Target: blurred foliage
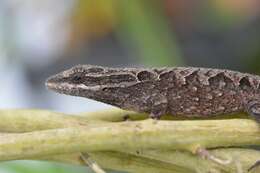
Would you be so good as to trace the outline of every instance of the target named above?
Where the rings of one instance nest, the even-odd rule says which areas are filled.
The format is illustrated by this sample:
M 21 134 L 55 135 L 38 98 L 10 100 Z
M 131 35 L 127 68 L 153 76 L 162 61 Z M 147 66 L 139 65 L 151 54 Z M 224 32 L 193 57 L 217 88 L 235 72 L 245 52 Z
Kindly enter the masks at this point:
M 227 29 L 233 26 L 237 23 L 241 22 L 243 15 L 242 15 L 238 13 L 233 13 L 226 9 L 218 6 L 216 6 L 215 1 L 206 5 L 206 6 L 203 11 L 203 15 L 208 14 L 203 18 L 207 21 L 204 22 L 208 25 L 207 26 L 211 28 L 211 30 L 217 30 L 218 32 L 222 31 L 226 31 L 224 30 Z
M 256 56 L 253 56 L 251 61 L 247 62 L 249 68 L 248 70 L 253 73 L 254 72 L 256 72 L 259 76 L 260 74 L 260 49 L 258 49 L 258 52 L 254 55 Z
M 248 1 L 242 0 L 211 0 L 209 1 L 212 6 L 213 7 L 219 11 L 219 14 L 226 14 L 225 17 L 232 16 L 233 16 L 232 20 L 237 20 L 234 18 L 244 18 L 249 17 L 256 14 L 256 13 L 259 9 L 259 1 L 255 0 L 246 0 Z
M 21 161 L 16 161 L 4 162 L 0 163 L 0 172 L 7 173 L 93 173 L 92 169 L 91 171 L 86 165 L 86 167 L 82 166 L 78 166 L 66 164 L 52 162 L 42 161 L 29 161 L 23 160 Z M 107 171 L 107 173 L 120 173 L 122 172 L 114 171 Z
M 161 1 L 147 0 L 133 0 L 129 1 L 127 0 L 118 1 L 120 11 L 121 23 L 119 30 L 121 33 L 121 37 L 127 37 L 121 40 L 128 40 L 132 45 L 130 46 L 137 48 L 140 54 L 143 64 L 150 66 L 180 65 L 181 63 L 180 51 L 176 42 L 174 34 L 170 29 L 169 22 L 163 11 Z
M 114 30 L 118 22 L 117 4 L 116 1 L 112 0 L 100 0 L 96 1 L 88 0 L 80 0 L 76 5 L 76 9 L 74 14 L 71 20 L 73 28 L 72 34 L 74 39 L 82 39 L 82 40 L 94 38 L 100 38 Z
M 63 173 L 70 173 L 74 172 L 81 173 L 93 173 L 86 167 L 78 166 L 66 165 L 68 164 L 53 163 L 42 161 L 11 161 L 9 162 L 1 163 L 0 166 L 1 167 L 0 172 L 16 173 L 58 173 L 56 172 Z
M 174 34 L 170 28 L 170 21 L 168 21 L 161 2 L 153 0 L 130 0 L 132 1 L 125 0 L 119 1 L 113 0 L 85 1 L 81 0 L 77 5 L 77 9 L 72 19 L 72 46 L 79 41 L 84 41 L 95 38 L 100 38 L 114 31 L 119 37 L 120 42 L 135 49 L 142 64 L 152 66 L 157 65 L 177 65 L 181 64 L 181 58 L 179 49 Z

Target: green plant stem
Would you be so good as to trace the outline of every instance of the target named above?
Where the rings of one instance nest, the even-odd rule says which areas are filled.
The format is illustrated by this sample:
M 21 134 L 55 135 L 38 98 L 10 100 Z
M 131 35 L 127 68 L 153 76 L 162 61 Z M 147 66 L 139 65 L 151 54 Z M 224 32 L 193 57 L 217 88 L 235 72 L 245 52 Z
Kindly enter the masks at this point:
M 91 157 L 93 159 L 103 168 L 107 169 L 118 170 L 137 173 L 149 172 L 154 173 L 162 172 L 165 173 L 171 172 L 186 173 L 192 172 L 191 170 L 184 167 L 180 167 L 180 166 L 154 159 L 151 159 L 138 156 L 131 154 L 121 152 L 109 151 L 105 151 L 101 152 L 88 152 L 88 153 Z M 72 154 L 52 155 L 43 157 L 33 158 L 34 159 L 40 160 L 55 161 L 77 165 L 85 165 L 85 164 L 80 158 L 79 160 L 80 153 L 74 153 Z
M 203 147 L 207 148 L 218 147 L 253 145 L 260 145 L 259 127 L 253 120 L 243 119 L 215 120 L 159 121 L 150 120 L 119 122 L 124 119 L 126 114 L 132 118 L 138 117 L 138 114 L 124 111 L 118 111 L 114 110 L 110 112 L 98 112 L 96 118 L 94 113 L 89 113 L 86 117 L 76 116 L 68 116 L 64 114 L 56 113 L 50 111 L 32 110 L 0 110 L 0 130 L 3 132 L 17 132 L 8 134 L 4 133 L 0 135 L 0 160 L 5 160 L 37 158 L 77 163 L 78 152 L 86 152 L 104 168 L 123 170 L 131 172 L 147 172 L 146 170 L 150 170 L 149 172 L 167 172 L 161 166 L 166 168 L 173 172 L 193 172 L 198 169 L 207 168 L 206 170 L 216 169 L 226 172 L 233 172 L 235 169 L 234 164 L 225 166 L 215 164 L 183 150 L 195 151 L 199 147 Z M 226 158 L 225 153 L 228 157 L 235 158 L 240 158 L 239 161 L 242 165 L 243 169 L 250 167 L 260 156 L 258 151 L 245 149 L 217 149 L 212 152 L 221 158 Z M 106 164 L 110 157 L 113 164 L 110 168 Z M 124 165 L 129 162 L 133 164 L 128 170 Z M 116 123 L 106 122 L 107 121 L 120 121 Z M 158 164 L 155 167 L 149 166 Z M 108 118 L 104 118 L 106 114 Z M 176 149 L 180 151 L 172 151 Z M 142 119 L 146 117 L 145 114 Z
M 237 163 L 240 163 L 243 171 L 246 172 L 248 168 L 260 158 L 260 152 L 252 149 L 232 148 L 233 149 L 228 149 L 217 149 L 211 150 L 211 153 L 223 159 L 230 159 L 231 163 L 227 165 L 220 165 L 211 161 L 203 159 L 192 154 L 188 152 L 170 150 L 166 151 L 160 150 L 145 150 L 138 154 L 111 151 L 99 152 L 90 152 L 89 154 L 93 160 L 94 159 L 104 168 L 118 170 L 123 170 L 131 172 L 145 172 L 144 170 L 151 172 L 160 172 L 158 171 L 167 172 L 172 171 L 188 173 L 190 172 L 192 173 L 198 171 L 201 173 L 213 172 L 217 170 L 223 172 L 237 172 Z M 56 161 L 73 164 L 79 165 L 83 164 L 79 158 L 79 154 L 73 154 L 61 155 L 49 156 L 46 158 L 40 158 L 40 159 Z M 165 171 L 165 165 L 167 169 Z
M 123 151 L 127 148 L 128 151 L 134 151 L 142 149 L 170 149 L 195 151 L 198 147 L 210 148 L 217 147 L 239 146 L 248 145 L 260 145 L 260 131 L 257 124 L 252 120 L 243 120 L 235 119 L 233 120 L 225 120 L 183 121 L 162 121 L 148 120 L 132 122 L 112 123 L 103 123 L 99 126 L 91 127 L 72 127 L 60 129 L 55 129 L 38 131 L 18 134 L 2 134 L 0 137 L 0 160 L 18 159 L 28 157 L 33 157 L 43 155 L 68 153 L 84 151 L 106 151 L 110 150 L 117 151 Z
M 87 126 L 93 126 L 95 123 L 95 121 L 118 122 L 125 121 L 126 117 L 129 121 L 142 120 L 149 118 L 147 114 L 138 113 L 130 111 L 126 111 L 119 109 L 114 109 L 110 109 L 101 111 L 93 112 L 82 113 L 78 115 L 71 115 L 50 111 L 46 110 L 24 109 L 14 109 L 0 110 L 0 132 L 28 132 L 38 130 L 52 129 L 64 127 L 76 127 L 80 125 Z M 238 114 L 234 115 L 228 115 L 221 117 L 213 117 L 216 118 L 228 118 L 239 117 L 243 118 L 247 117 L 243 114 Z M 163 116 L 162 119 L 165 120 L 184 119 L 180 117 L 169 116 Z

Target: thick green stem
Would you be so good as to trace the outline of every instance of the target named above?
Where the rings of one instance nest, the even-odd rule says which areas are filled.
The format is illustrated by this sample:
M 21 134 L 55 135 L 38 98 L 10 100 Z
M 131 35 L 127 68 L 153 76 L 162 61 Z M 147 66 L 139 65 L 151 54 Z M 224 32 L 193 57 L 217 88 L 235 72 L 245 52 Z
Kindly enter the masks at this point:
M 110 151 L 102 152 L 90 152 L 89 155 L 99 163 L 103 168 L 119 170 L 123 170 L 131 172 L 165 172 L 174 171 L 182 173 L 191 173 L 196 172 L 204 173 L 213 172 L 217 170 L 220 172 L 238 172 L 238 164 L 240 164 L 243 172 L 246 172 L 248 168 L 260 158 L 260 152 L 255 150 L 249 149 L 234 148 L 232 149 L 217 149 L 211 150 L 211 154 L 213 154 L 216 156 L 225 160 L 230 160 L 230 164 L 225 165 L 221 165 L 208 160 L 203 159 L 192 154 L 188 152 L 180 151 L 175 151 L 167 150 L 169 151 L 155 150 L 145 150 L 140 153 L 136 154 L 132 154 L 121 152 L 114 152 Z M 66 163 L 77 164 L 83 164 L 79 158 L 79 154 L 69 154 L 65 155 L 48 156 L 47 158 L 39 158 L 44 159 L 57 161 Z
M 105 168 L 123 170 L 131 172 L 191 172 L 205 170 L 214 171 L 215 169 L 221 172 L 236 172 L 237 168 L 234 165 L 237 157 L 244 171 L 253 164 L 260 156 L 258 151 L 243 149 L 218 149 L 213 151 L 213 154 L 224 159 L 229 156 L 233 160 L 232 164 L 224 166 L 200 158 L 184 150 L 194 151 L 199 147 L 209 148 L 235 146 L 239 147 L 247 145 L 260 145 L 259 125 L 252 120 L 244 119 L 212 120 L 195 120 L 157 121 L 153 120 L 133 121 L 122 122 L 126 115 L 132 119 L 145 119 L 148 115 L 141 115 L 131 112 L 116 110 L 85 114 L 80 116 L 69 116 L 64 114 L 38 110 L 0 110 L 0 131 L 5 132 L 17 132 L 15 133 L 4 133 L 0 134 L 0 160 L 5 160 L 37 158 L 56 160 L 73 163 L 79 163 L 77 152 L 86 152 L 102 166 Z M 107 163 L 113 166 L 109 167 Z
M 4 134 L 0 136 L 0 159 L 2 160 L 17 159 L 27 157 L 33 157 L 43 155 L 69 153 L 83 151 L 108 151 L 106 150 L 121 151 L 126 149 L 129 151 L 134 151 L 142 149 L 171 149 L 195 151 L 199 147 L 211 148 L 216 147 L 241 146 L 248 145 L 260 145 L 260 138 L 258 124 L 251 120 L 245 120 L 235 119 L 233 120 L 224 120 L 184 121 L 162 121 L 148 120 L 132 122 L 112 123 L 103 123 L 99 126 L 91 127 L 72 127 L 60 129 L 55 129 L 16 134 Z

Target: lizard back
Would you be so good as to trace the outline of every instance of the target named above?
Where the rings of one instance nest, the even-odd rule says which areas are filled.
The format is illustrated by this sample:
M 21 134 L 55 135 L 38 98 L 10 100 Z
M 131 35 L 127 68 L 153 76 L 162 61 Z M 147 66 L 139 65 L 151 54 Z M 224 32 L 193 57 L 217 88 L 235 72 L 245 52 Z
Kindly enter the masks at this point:
M 193 116 L 200 116 L 202 115 L 207 116 L 220 114 L 235 113 L 245 111 L 245 105 L 250 101 L 255 99 L 260 100 L 260 78 L 259 76 L 227 70 L 204 68 L 191 68 L 179 67 L 177 68 L 167 69 L 159 74 L 160 83 L 163 82 L 168 83 L 167 93 L 168 105 L 167 113 L 180 115 Z

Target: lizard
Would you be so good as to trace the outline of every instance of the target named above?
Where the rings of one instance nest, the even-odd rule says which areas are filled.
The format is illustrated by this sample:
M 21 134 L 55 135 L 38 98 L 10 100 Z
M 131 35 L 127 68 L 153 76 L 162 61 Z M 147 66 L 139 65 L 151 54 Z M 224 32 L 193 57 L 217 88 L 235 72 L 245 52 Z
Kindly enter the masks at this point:
M 46 82 L 47 88 L 63 94 L 83 97 L 92 99 L 125 109 L 145 113 L 149 113 L 151 118 L 155 119 L 159 119 L 166 114 L 183 116 L 188 118 L 193 117 L 207 117 L 226 114 L 233 114 L 243 112 L 249 113 L 260 124 L 260 76 L 228 70 L 221 69 L 190 67 L 173 67 L 151 68 L 114 68 L 91 65 L 78 65 L 48 78 Z
M 260 76 L 241 72 L 223 69 L 188 67 L 173 67 L 151 68 L 114 68 L 91 65 L 78 65 L 52 76 L 47 79 L 46 84 L 47 88 L 63 94 L 88 98 L 92 99 L 125 109 L 149 114 L 152 119 L 159 119 L 166 114 L 183 116 L 187 118 L 196 117 L 208 117 L 226 114 L 233 114 L 243 112 L 250 114 L 260 125 Z M 225 161 L 219 159 L 212 155 L 205 148 L 198 148 L 197 153 L 203 157 L 207 158 L 221 164 L 225 164 Z M 260 165 L 260 159 L 247 170 L 249 171 Z

